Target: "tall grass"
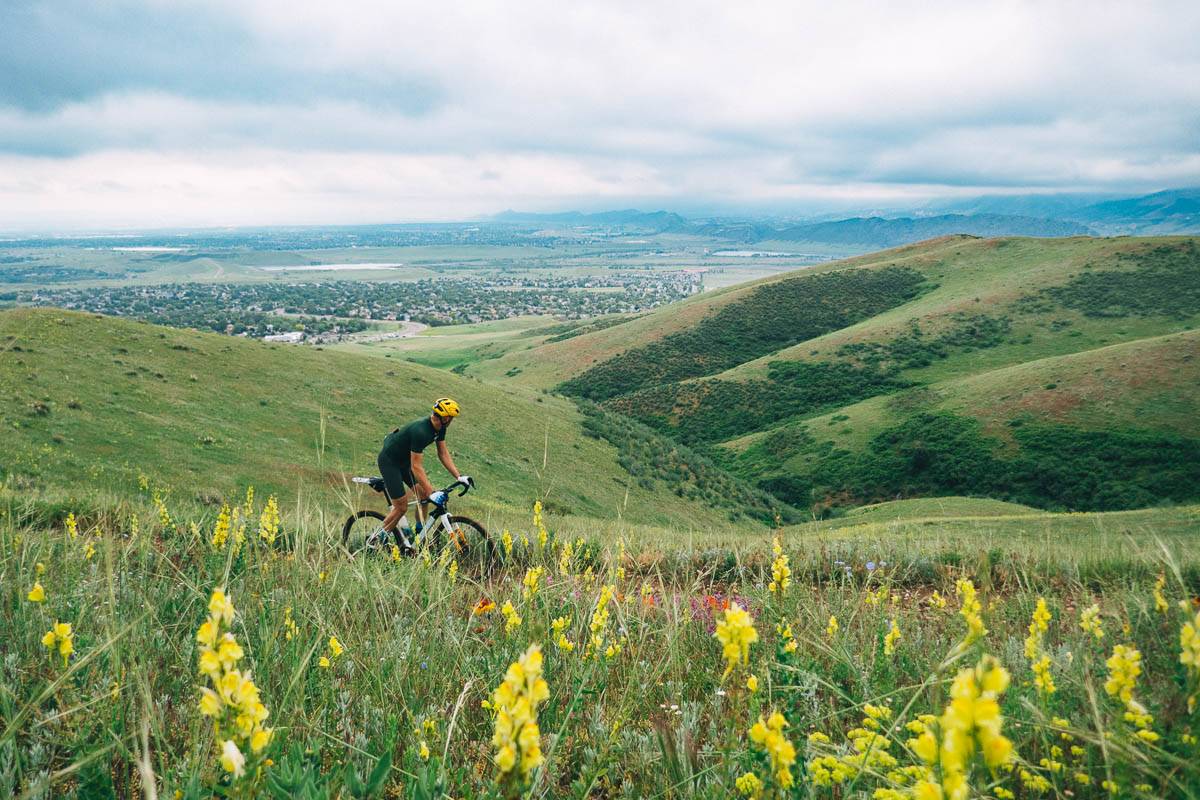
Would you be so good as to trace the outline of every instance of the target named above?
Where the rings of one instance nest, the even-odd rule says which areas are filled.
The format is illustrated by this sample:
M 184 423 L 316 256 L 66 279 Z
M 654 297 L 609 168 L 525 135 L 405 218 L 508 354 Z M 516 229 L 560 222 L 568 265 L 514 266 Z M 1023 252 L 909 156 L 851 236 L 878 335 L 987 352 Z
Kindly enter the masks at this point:
M 1198 584 L 1177 541 L 1160 548 L 1148 528 L 1139 548 L 1095 562 L 1066 545 L 1050 553 L 995 551 L 957 535 L 950 546 L 889 548 L 887 538 L 786 533 L 781 543 L 792 575 L 787 589 L 771 592 L 773 554 L 761 537 L 733 546 L 703 539 L 650 546 L 630 524 L 555 523 L 543 548 L 529 515 L 496 509 L 491 527 L 511 531 L 513 552 L 484 574 L 435 552 L 428 559 L 348 558 L 330 534 L 342 511 L 298 505 L 285 511 L 281 538 L 272 548 L 256 536 L 264 497 L 254 501 L 244 544 L 211 545 L 215 513 L 153 504 L 150 489 L 139 499 L 99 498 L 86 509 L 8 500 L 0 526 L 0 642 L 0 794 L 21 797 L 208 797 L 214 795 L 467 797 L 474 796 L 729 797 L 754 773 L 760 796 L 908 796 L 916 779 L 891 772 L 924 764 L 908 741 L 919 714 L 942 714 L 955 676 L 991 653 L 1013 677 L 998 706 L 1016 759 L 993 772 L 978 761 L 970 774 L 970 796 L 1110 796 L 1106 780 L 1123 796 L 1200 795 L 1195 738 L 1200 722 L 1186 705 L 1196 679 L 1180 662 L 1180 632 Z M 220 740 L 200 710 L 196 634 L 214 587 L 223 587 L 238 609 L 232 628 L 271 715 L 272 741 L 248 775 L 233 781 L 218 760 Z M 522 781 L 496 775 L 492 711 L 482 706 L 516 659 L 535 642 L 543 648 L 550 696 L 537 713 L 545 762 Z M 1151 713 L 1155 742 L 1140 738 L 1123 702 L 1105 692 L 1106 662 L 1117 642 L 1138 648 L 1143 666 L 1132 695 Z M 750 611 L 759 639 L 728 677 L 714 628 L 733 602 Z M 1058 691 L 1048 697 L 1038 693 L 1022 643 L 1039 596 L 1052 614 L 1042 641 Z M 775 761 L 748 731 L 776 710 L 786 722 L 782 735 L 795 747 L 794 787 L 781 789 Z M 954 585 L 963 578 L 978 586 L 987 636 L 967 646 Z M 74 651 L 66 661 L 40 641 L 56 620 L 72 623 Z M 1099 640 L 1078 625 L 1081 609 L 1100 606 L 1106 636 Z M 854 774 L 829 787 L 816 780 L 830 763 L 860 764 Z M 607 620 L 598 632 L 591 623 L 604 586 L 614 587 Z M 544 568 L 536 593 L 522 590 L 528 568 Z M 888 738 L 856 751 L 859 728 Z M 500 608 L 507 601 L 522 621 L 508 632 Z M 1156 609 L 1155 583 L 1161 573 L 1166 611 Z M 44 603 L 26 599 L 36 580 L 44 587 Z M 74 511 L 79 532 L 73 539 L 62 520 Z M 893 623 L 901 636 L 884 647 Z

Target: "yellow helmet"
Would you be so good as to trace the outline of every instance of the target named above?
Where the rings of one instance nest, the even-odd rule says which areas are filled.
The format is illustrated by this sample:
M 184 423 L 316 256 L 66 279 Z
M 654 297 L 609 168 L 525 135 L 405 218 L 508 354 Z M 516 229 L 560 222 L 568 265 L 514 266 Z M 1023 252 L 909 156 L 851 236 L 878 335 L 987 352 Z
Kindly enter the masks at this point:
M 457 417 L 460 413 L 460 407 L 458 403 L 452 399 L 448 398 L 440 398 L 433 404 L 432 411 L 442 417 Z

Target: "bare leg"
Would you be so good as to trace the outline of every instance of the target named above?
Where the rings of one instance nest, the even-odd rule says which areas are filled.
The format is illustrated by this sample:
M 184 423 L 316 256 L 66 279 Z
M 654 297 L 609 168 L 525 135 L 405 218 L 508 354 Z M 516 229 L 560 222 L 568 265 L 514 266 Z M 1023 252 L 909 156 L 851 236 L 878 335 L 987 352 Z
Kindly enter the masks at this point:
M 396 525 L 406 512 L 409 502 L 409 496 L 410 492 L 406 491 L 405 495 L 400 498 L 393 498 L 391 508 L 385 517 L 382 525 L 385 530 L 390 532 L 394 530 Z

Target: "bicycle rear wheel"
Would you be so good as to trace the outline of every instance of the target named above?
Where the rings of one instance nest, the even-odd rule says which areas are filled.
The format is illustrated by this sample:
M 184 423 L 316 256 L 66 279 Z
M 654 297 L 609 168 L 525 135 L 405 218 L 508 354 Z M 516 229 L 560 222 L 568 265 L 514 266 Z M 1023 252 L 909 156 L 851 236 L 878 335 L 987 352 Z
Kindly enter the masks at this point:
M 362 510 L 353 514 L 345 521 L 342 531 L 342 546 L 349 554 L 353 555 L 363 549 L 368 536 L 380 528 L 384 517 L 382 513 L 370 510 Z
M 484 573 L 494 565 L 494 545 L 483 525 L 469 517 L 452 515 L 449 517 L 450 533 L 448 538 L 440 518 L 433 526 L 428 544 L 435 556 L 440 556 L 444 548 L 449 548 L 451 557 L 457 561 L 460 569 L 468 569 Z

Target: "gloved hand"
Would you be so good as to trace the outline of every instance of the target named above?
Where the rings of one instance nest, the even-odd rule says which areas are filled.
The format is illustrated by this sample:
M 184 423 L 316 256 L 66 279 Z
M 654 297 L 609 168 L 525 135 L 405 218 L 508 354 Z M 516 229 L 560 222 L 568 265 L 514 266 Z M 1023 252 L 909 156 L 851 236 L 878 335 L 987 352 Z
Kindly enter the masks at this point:
M 461 475 L 457 478 L 456 483 L 463 486 L 467 489 L 472 489 L 475 487 L 475 483 L 471 477 L 465 475 Z
M 441 491 L 434 491 L 429 497 L 429 501 L 433 504 L 439 506 L 445 505 L 447 498 L 446 492 Z

